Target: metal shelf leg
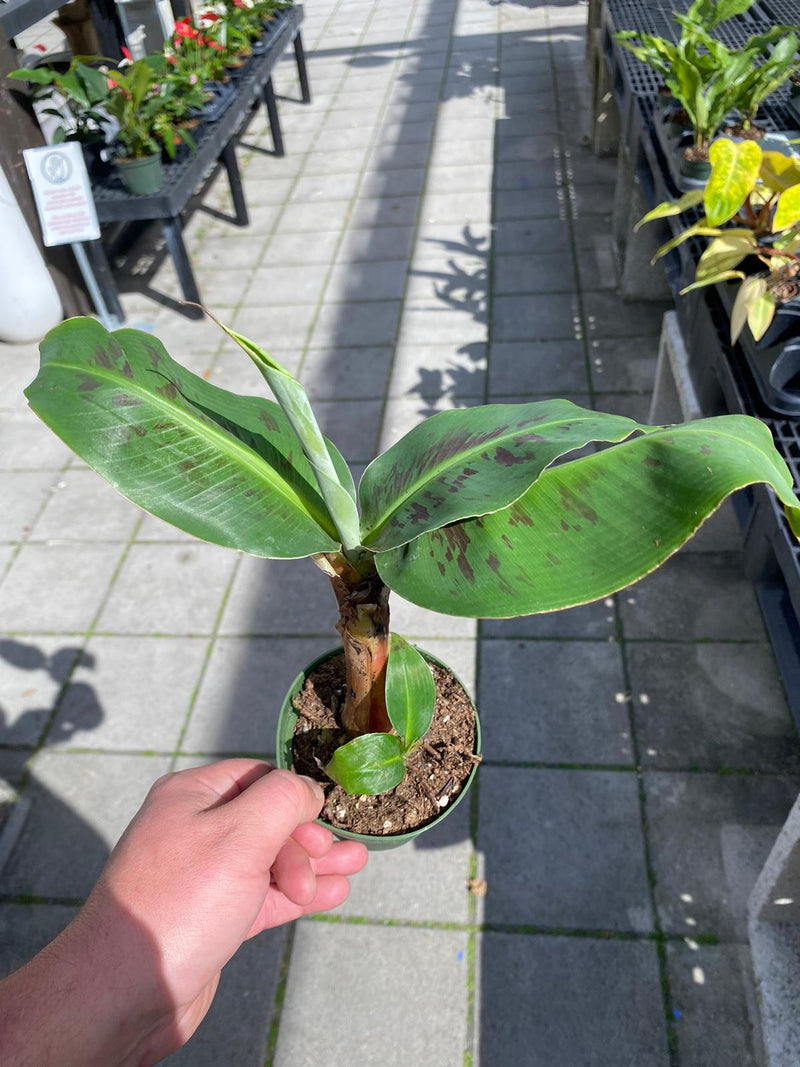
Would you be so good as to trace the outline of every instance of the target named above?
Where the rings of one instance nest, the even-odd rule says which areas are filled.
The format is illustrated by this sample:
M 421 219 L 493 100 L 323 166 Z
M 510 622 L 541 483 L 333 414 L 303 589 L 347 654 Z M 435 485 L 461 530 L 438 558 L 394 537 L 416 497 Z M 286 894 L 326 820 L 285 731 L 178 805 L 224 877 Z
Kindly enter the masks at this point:
M 272 78 L 270 77 L 264 86 L 263 97 L 268 116 L 273 140 L 274 152 L 275 156 L 285 156 L 285 150 L 274 92 Z
M 185 300 L 198 304 L 202 302 L 182 236 L 182 226 L 180 218 L 176 217 L 162 219 L 161 223 L 168 250 L 174 262 Z M 185 313 L 189 318 L 202 318 L 204 312 L 198 308 L 186 308 Z
M 232 137 L 221 152 L 220 157 L 227 172 L 235 212 L 236 222 L 238 226 L 247 226 L 249 222 L 249 217 L 235 149 L 235 141 Z
M 304 49 L 300 32 L 298 32 L 294 41 L 294 47 L 296 62 L 301 89 L 303 102 L 307 104 L 311 102 L 311 95 L 306 65 Z

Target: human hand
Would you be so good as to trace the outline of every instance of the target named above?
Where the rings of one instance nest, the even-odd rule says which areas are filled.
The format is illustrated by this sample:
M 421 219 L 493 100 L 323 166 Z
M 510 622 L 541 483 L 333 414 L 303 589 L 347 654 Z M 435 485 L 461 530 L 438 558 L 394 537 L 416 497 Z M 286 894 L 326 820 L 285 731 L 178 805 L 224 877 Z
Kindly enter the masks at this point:
M 49 948 L 51 979 L 54 961 L 69 961 L 71 987 L 80 989 L 79 1004 L 70 1009 L 74 1021 L 82 1003 L 95 1040 L 102 1042 L 105 1031 L 109 1042 L 90 1058 L 85 1042 L 74 1061 L 64 1055 L 63 1030 L 54 1064 L 154 1064 L 186 1042 L 207 1012 L 217 987 L 221 970 L 244 940 L 267 928 L 304 915 L 333 908 L 345 900 L 349 891 L 348 877 L 364 867 L 367 849 L 354 842 L 334 842 L 330 831 L 312 822 L 322 808 L 322 791 L 314 782 L 255 760 L 236 759 L 166 776 L 155 782 L 141 808 L 118 843 L 81 913 Z M 46 957 L 47 949 L 29 967 Z

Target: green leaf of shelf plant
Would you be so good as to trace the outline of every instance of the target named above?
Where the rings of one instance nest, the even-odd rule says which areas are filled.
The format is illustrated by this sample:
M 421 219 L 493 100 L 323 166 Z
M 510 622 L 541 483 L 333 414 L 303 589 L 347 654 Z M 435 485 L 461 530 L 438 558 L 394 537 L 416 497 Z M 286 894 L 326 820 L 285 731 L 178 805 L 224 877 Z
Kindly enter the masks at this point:
M 350 795 L 373 795 L 385 792 L 393 788 L 401 782 L 405 774 L 404 748 L 401 739 L 394 734 L 377 733 L 360 735 L 337 749 L 324 772 Z
M 778 200 L 773 221 L 773 231 L 782 231 L 796 224 L 800 219 L 800 183 L 782 192 Z
M 749 304 L 747 315 L 747 322 L 753 336 L 754 340 L 758 341 L 764 336 L 774 316 L 776 301 L 774 294 L 768 291 Z
M 723 230 L 721 235 L 710 242 L 698 261 L 695 277 L 698 282 L 731 270 L 757 247 L 757 242 L 751 230 L 743 228 Z
M 449 614 L 479 617 L 509 617 L 564 608 L 607 596 L 651 572 L 683 544 L 733 490 L 760 481 L 771 485 L 784 505 L 795 536 L 800 532 L 800 505 L 793 492 L 791 474 L 774 449 L 770 432 L 761 422 L 742 416 L 725 416 L 660 429 L 583 458 L 548 469 L 520 499 L 501 512 L 456 523 L 375 557 L 378 572 L 389 587 L 414 604 Z
M 709 226 L 719 226 L 731 219 L 738 212 L 758 178 L 762 159 L 761 149 L 755 141 L 747 140 L 737 143 L 722 137 L 709 146 L 709 160 L 711 164 L 711 173 L 705 188 L 704 206 Z
M 147 511 L 202 540 L 266 557 L 292 558 L 339 549 L 336 532 L 296 437 L 278 405 L 265 399 L 232 395 L 197 377 L 170 358 L 160 341 L 145 333 L 127 329 L 110 334 L 93 319 L 72 319 L 53 329 L 41 344 L 41 370 L 25 393 L 33 410 L 60 438 L 122 494 Z M 328 444 L 333 462 L 345 465 L 333 446 Z
M 731 312 L 730 322 L 731 328 L 731 339 L 734 343 L 741 333 L 746 323 L 750 306 L 757 300 L 763 296 L 766 291 L 767 285 L 766 279 L 758 276 L 749 276 L 744 279 L 737 293 Z
M 408 751 L 423 738 L 430 728 L 434 712 L 435 698 L 435 684 L 430 668 L 420 652 L 398 635 L 392 633 L 385 685 L 387 711 L 392 725 L 404 743 L 404 749 Z
M 703 201 L 704 189 L 699 189 L 691 190 L 675 201 L 664 202 L 658 205 L 639 220 L 634 227 L 634 232 L 638 232 L 641 227 L 650 221 L 675 216 Z

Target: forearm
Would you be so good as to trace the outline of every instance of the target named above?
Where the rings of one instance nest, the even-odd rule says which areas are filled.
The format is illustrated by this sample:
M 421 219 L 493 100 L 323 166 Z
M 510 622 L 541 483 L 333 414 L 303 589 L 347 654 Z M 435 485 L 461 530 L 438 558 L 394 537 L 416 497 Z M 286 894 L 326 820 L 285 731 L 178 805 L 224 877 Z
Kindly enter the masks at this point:
M 157 1062 L 166 1052 L 154 1047 L 162 1016 L 150 996 L 142 996 L 141 947 L 120 924 L 82 913 L 65 931 L 24 967 L 0 983 L 0 1061 L 4 1067 L 144 1067 Z M 143 983 L 152 990 L 152 977 Z

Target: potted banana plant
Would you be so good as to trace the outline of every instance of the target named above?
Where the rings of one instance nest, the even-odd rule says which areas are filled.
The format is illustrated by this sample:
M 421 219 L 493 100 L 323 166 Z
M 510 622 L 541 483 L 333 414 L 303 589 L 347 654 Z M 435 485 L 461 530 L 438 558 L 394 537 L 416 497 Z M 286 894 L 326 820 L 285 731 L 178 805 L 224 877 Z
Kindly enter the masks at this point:
M 448 714 L 437 711 L 450 697 L 463 704 L 456 678 L 390 630 L 389 590 L 422 607 L 456 616 L 497 618 L 557 610 L 607 596 L 652 571 L 677 550 L 730 492 L 763 481 L 774 487 L 796 535 L 800 535 L 800 508 L 789 473 L 762 422 L 743 416 L 723 416 L 672 427 L 646 427 L 624 417 L 583 409 L 565 400 L 489 405 L 438 413 L 414 428 L 367 467 L 356 490 L 347 465 L 335 445 L 322 436 L 303 386 L 255 343 L 223 326 L 257 366 L 276 400 L 232 395 L 182 368 L 155 337 L 130 328 L 109 333 L 93 319 L 71 319 L 52 330 L 41 344 L 41 369 L 25 395 L 38 416 L 117 490 L 151 513 L 206 541 L 267 558 L 309 557 L 330 582 L 339 608 L 340 654 L 301 674 L 310 713 L 288 731 L 284 715 L 277 743 L 278 759 L 296 764 L 298 749 L 305 755 L 302 770 L 323 781 L 328 797 L 321 818 L 340 835 L 361 834 L 360 812 L 368 811 L 369 843 L 376 847 L 394 846 L 445 816 L 463 794 L 480 756 L 477 724 L 467 723 L 448 751 Z M 413 800 L 385 809 L 423 763 L 422 779 Z M 442 764 L 445 782 L 430 780 Z M 587 454 L 592 441 L 608 446 Z M 308 742 L 321 741 L 316 758 Z

